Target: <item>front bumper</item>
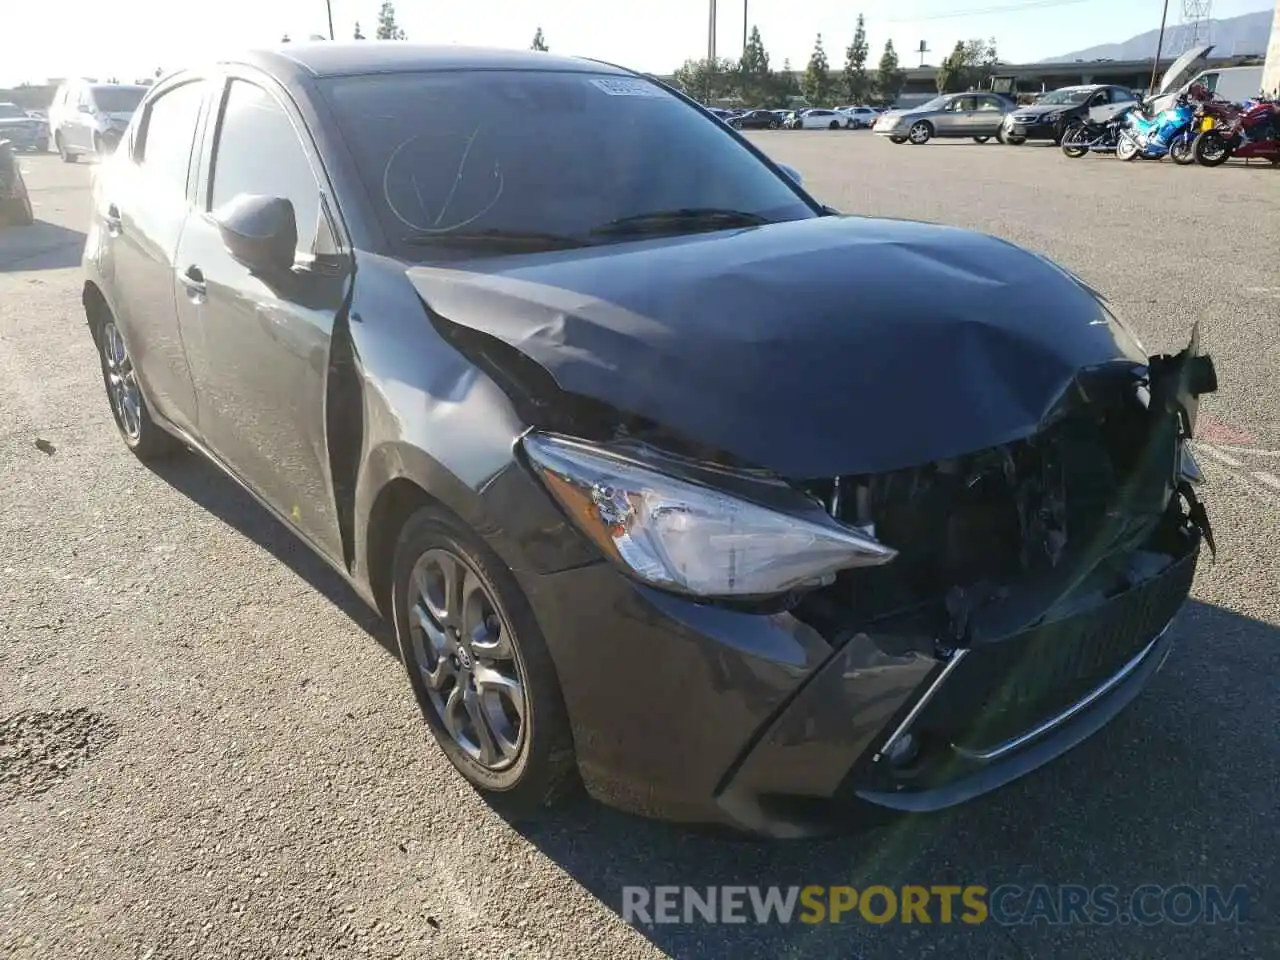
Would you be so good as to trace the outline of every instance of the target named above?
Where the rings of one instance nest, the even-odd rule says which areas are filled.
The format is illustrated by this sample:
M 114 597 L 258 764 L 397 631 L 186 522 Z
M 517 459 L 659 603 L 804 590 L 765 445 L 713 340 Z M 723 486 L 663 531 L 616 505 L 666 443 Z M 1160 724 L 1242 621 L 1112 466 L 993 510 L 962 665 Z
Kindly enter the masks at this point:
M 1006 136 L 1021 137 L 1030 140 L 1057 140 L 1064 122 L 1060 119 L 1045 120 L 1037 117 L 1018 120 L 1015 115 L 1008 115 L 1001 127 Z
M 1198 557 L 1199 537 L 1189 533 L 1185 552 L 1158 573 L 1118 595 L 1079 606 L 1073 615 L 938 660 L 933 639 L 904 624 L 880 623 L 836 646 L 792 614 L 759 615 L 701 605 L 637 586 L 603 563 L 523 581 L 555 661 L 571 722 L 583 781 L 594 797 L 634 813 L 687 822 L 722 824 L 768 836 L 792 837 L 824 832 L 851 821 L 877 821 L 903 812 L 940 810 L 997 788 L 1054 759 L 1096 731 L 1131 701 L 1164 661 L 1172 642 L 1167 627 L 1189 593 Z M 919 749 L 907 767 L 890 762 L 888 746 L 909 734 Z

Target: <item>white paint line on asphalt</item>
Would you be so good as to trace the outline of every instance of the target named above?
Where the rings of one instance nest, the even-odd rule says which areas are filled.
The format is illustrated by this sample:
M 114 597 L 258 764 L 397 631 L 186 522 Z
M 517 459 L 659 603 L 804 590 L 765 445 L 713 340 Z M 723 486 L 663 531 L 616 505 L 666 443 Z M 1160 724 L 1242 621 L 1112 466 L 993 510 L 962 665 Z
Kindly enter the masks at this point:
M 1205 443 L 1199 443 L 1195 447 L 1211 457 L 1229 466 L 1238 468 L 1242 466 L 1242 462 L 1218 450 L 1214 447 Z
M 1252 474 L 1253 477 L 1275 490 L 1280 491 L 1280 477 L 1265 471 L 1257 471 Z

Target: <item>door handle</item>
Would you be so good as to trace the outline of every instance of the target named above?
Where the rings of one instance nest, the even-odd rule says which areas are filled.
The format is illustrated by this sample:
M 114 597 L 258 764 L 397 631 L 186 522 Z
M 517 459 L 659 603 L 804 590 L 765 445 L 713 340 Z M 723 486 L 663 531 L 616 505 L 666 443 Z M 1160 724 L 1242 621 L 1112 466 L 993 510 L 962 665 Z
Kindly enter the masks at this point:
M 207 289 L 204 275 L 198 266 L 192 265 L 183 273 L 179 275 L 179 279 L 193 301 L 200 301 L 205 296 Z
M 116 204 L 112 203 L 108 207 L 103 219 L 111 236 L 118 236 L 122 229 L 122 218 Z

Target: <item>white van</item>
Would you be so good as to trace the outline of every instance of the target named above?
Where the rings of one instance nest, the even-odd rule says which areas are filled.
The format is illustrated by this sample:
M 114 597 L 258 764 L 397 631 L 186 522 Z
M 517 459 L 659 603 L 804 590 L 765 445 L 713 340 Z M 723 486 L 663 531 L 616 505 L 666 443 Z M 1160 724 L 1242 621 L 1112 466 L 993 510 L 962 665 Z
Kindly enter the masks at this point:
M 1263 66 L 1228 67 L 1203 69 L 1206 59 L 1214 47 L 1210 44 L 1191 49 L 1178 58 L 1166 72 L 1154 97 L 1148 101 L 1148 109 L 1155 113 L 1172 107 L 1177 95 L 1186 91 L 1195 83 L 1204 84 L 1217 99 L 1237 102 L 1258 97 L 1261 91 Z
M 49 108 L 49 124 L 53 145 L 64 161 L 73 163 L 78 156 L 100 154 L 107 151 L 113 139 L 123 133 L 148 87 L 135 84 L 106 84 L 85 80 L 73 80 L 60 85 Z

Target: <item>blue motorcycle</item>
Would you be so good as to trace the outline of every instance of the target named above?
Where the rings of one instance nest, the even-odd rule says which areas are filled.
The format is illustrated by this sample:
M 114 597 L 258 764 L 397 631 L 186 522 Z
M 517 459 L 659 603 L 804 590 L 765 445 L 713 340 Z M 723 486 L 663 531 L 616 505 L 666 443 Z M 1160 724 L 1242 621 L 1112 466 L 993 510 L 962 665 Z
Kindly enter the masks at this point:
M 1134 109 L 1127 114 L 1125 128 L 1120 131 L 1116 147 L 1116 156 L 1123 161 L 1131 161 L 1139 157 L 1146 159 L 1161 159 L 1168 154 L 1180 166 L 1195 163 L 1193 147 L 1196 132 L 1193 128 L 1196 107 L 1186 95 L 1180 95 L 1173 106 L 1150 117 L 1143 108 Z

